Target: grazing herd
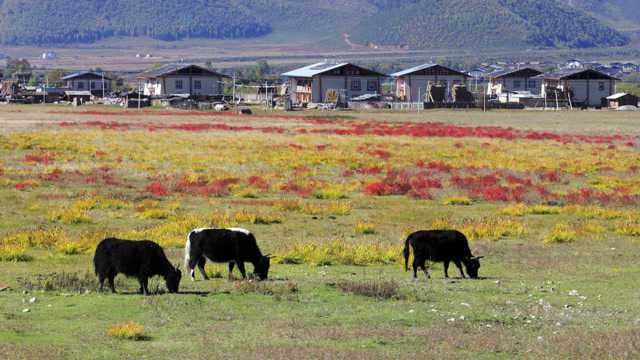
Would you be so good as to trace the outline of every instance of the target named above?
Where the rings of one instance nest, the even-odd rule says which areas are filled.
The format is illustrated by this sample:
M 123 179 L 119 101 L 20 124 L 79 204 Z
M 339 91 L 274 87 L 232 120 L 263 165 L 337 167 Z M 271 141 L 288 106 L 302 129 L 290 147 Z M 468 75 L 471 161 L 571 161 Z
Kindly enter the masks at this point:
M 107 238 L 97 246 L 93 261 L 95 270 L 102 291 L 104 287 L 104 280 L 108 281 L 111 291 L 115 293 L 114 278 L 119 274 L 138 279 L 140 286 L 139 293 L 148 295 L 148 278 L 155 276 L 162 276 L 170 293 L 178 293 L 182 273 L 178 267 L 170 263 L 163 250 L 157 243 L 148 240 L 135 241 Z M 217 263 L 228 263 L 230 279 L 235 266 L 237 266 L 243 278 L 246 279 L 245 262 L 252 263 L 255 276 L 260 280 L 267 280 L 270 266 L 270 255 L 263 255 L 258 246 L 255 237 L 250 231 L 240 228 L 219 229 L 215 228 L 199 228 L 191 231 L 187 236 L 184 252 L 184 264 L 192 280 L 195 280 L 196 266 L 205 280 L 209 279 L 205 271 L 206 260 Z M 472 254 L 466 237 L 461 232 L 453 230 L 430 230 L 414 232 L 407 237 L 403 252 L 405 260 L 405 271 L 409 270 L 410 252 L 413 248 L 413 275 L 416 279 L 418 267 L 423 270 L 428 279 L 430 275 L 425 266 L 426 261 L 443 262 L 445 275 L 448 279 L 448 268 L 451 261 L 455 264 L 464 278 L 463 263 L 469 278 L 478 278 L 481 256 L 477 257 Z

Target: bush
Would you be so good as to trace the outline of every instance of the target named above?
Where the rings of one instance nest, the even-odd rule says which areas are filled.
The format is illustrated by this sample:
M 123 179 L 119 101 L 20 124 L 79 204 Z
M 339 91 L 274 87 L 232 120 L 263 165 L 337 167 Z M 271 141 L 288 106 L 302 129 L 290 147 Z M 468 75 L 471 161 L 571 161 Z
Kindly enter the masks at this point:
M 285 283 L 272 283 L 252 281 L 240 281 L 234 283 L 234 289 L 241 294 L 257 293 L 257 294 L 273 296 L 281 296 L 294 294 L 300 292 L 296 282 L 289 281 Z
M 375 281 L 370 281 L 359 282 L 355 281 L 343 281 L 338 283 L 337 286 L 342 292 L 379 299 L 397 299 L 401 298 L 399 291 L 399 285 L 394 281 Z
M 577 232 L 568 225 L 566 224 L 556 224 L 552 231 L 547 234 L 544 239 L 544 244 L 562 243 L 571 242 L 575 241 L 577 237 Z
M 466 197 L 452 197 L 445 199 L 443 202 L 444 205 L 463 206 L 468 206 L 473 204 L 473 202 L 470 198 Z
M 93 290 L 97 289 L 97 281 L 95 275 L 88 272 L 82 274 L 61 272 L 63 273 L 38 274 L 27 279 L 19 278 L 18 283 L 23 287 L 28 290 L 57 291 L 68 291 L 81 293 L 89 290 Z
M 355 225 L 355 229 L 356 233 L 367 235 L 374 234 L 376 233 L 375 224 L 365 223 L 360 222 Z
M 146 340 L 147 336 L 145 335 L 143 326 L 133 321 L 131 321 L 124 323 L 115 325 L 109 328 L 106 335 L 119 339 L 132 340 L 137 341 Z
M 0 261 L 15 262 L 24 262 L 31 261 L 33 258 L 25 252 L 27 251 L 25 246 L 15 245 L 0 245 Z

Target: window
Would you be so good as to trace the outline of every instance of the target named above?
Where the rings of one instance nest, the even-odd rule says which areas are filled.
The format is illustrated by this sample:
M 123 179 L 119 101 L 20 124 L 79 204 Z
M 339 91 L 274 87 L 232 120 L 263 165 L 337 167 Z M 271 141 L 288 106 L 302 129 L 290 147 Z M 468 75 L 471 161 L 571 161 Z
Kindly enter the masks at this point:
M 176 80 L 175 83 L 175 88 L 179 90 L 182 90 L 183 88 L 183 80 Z
M 359 79 L 352 79 L 351 82 L 351 90 L 354 91 L 359 91 L 362 89 L 361 86 L 361 80 Z
M 534 80 L 529 80 L 528 83 L 528 88 L 533 89 L 535 89 L 537 86 L 537 82 Z
M 598 90 L 602 92 L 603 91 L 605 90 L 605 82 L 602 82 L 602 81 L 598 83 Z
M 84 83 L 82 82 L 78 82 L 76 83 L 77 85 L 77 89 L 84 89 Z
M 367 91 L 376 92 L 378 91 L 378 81 L 376 80 L 368 80 L 367 83 Z
M 194 89 L 198 90 L 202 89 L 202 85 L 201 80 L 194 80 Z
M 514 80 L 513 83 L 514 88 L 520 88 L 521 86 L 521 80 Z
M 92 90 L 96 89 L 96 82 L 90 82 L 90 87 Z

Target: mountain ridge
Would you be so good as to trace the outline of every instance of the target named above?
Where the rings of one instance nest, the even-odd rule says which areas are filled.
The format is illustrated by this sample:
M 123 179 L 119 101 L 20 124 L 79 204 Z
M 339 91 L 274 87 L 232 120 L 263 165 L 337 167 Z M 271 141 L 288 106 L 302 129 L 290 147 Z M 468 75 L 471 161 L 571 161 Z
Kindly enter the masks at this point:
M 350 0 L 189 0 L 178 2 L 167 0 L 0 0 L 0 45 L 58 45 L 93 42 L 114 36 L 148 36 L 155 39 L 170 41 L 186 38 L 244 39 L 275 35 L 284 40 L 295 37 L 308 39 L 310 43 L 322 38 L 340 41 L 342 33 L 347 32 L 355 42 L 389 45 L 407 45 L 412 48 L 508 47 L 513 48 L 545 47 L 578 48 L 622 46 L 630 42 L 626 36 L 592 15 L 601 0 Z

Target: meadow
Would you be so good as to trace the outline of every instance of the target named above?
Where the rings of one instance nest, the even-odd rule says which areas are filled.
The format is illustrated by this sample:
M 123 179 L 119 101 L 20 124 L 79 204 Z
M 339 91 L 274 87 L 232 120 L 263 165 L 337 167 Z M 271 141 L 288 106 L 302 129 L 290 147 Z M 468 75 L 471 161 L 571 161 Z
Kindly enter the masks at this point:
M 78 110 L 52 106 L 2 107 L 0 113 L 0 358 L 165 358 L 177 356 L 196 358 L 637 358 L 640 344 L 640 291 L 632 285 L 640 273 L 638 248 L 640 233 L 640 134 L 637 115 L 608 112 L 517 112 L 429 111 L 421 113 L 355 112 L 258 113 L 252 116 L 159 110 L 129 111 L 94 106 Z M 97 293 L 91 257 L 97 243 L 107 236 L 158 241 L 176 265 L 181 262 L 186 233 L 194 227 L 242 226 L 254 232 L 263 251 L 275 255 L 269 282 L 227 281 L 226 266 L 207 264 L 212 281 L 182 281 L 180 295 L 164 294 L 164 283 L 157 278 L 151 283 L 157 295 L 146 297 L 135 295 L 136 281 L 119 277 L 116 285 L 124 294 Z M 433 278 L 413 280 L 404 270 L 401 254 L 404 239 L 412 230 L 453 227 L 465 233 L 475 254 L 483 256 L 480 280 L 443 279 L 442 264 L 433 264 Z

